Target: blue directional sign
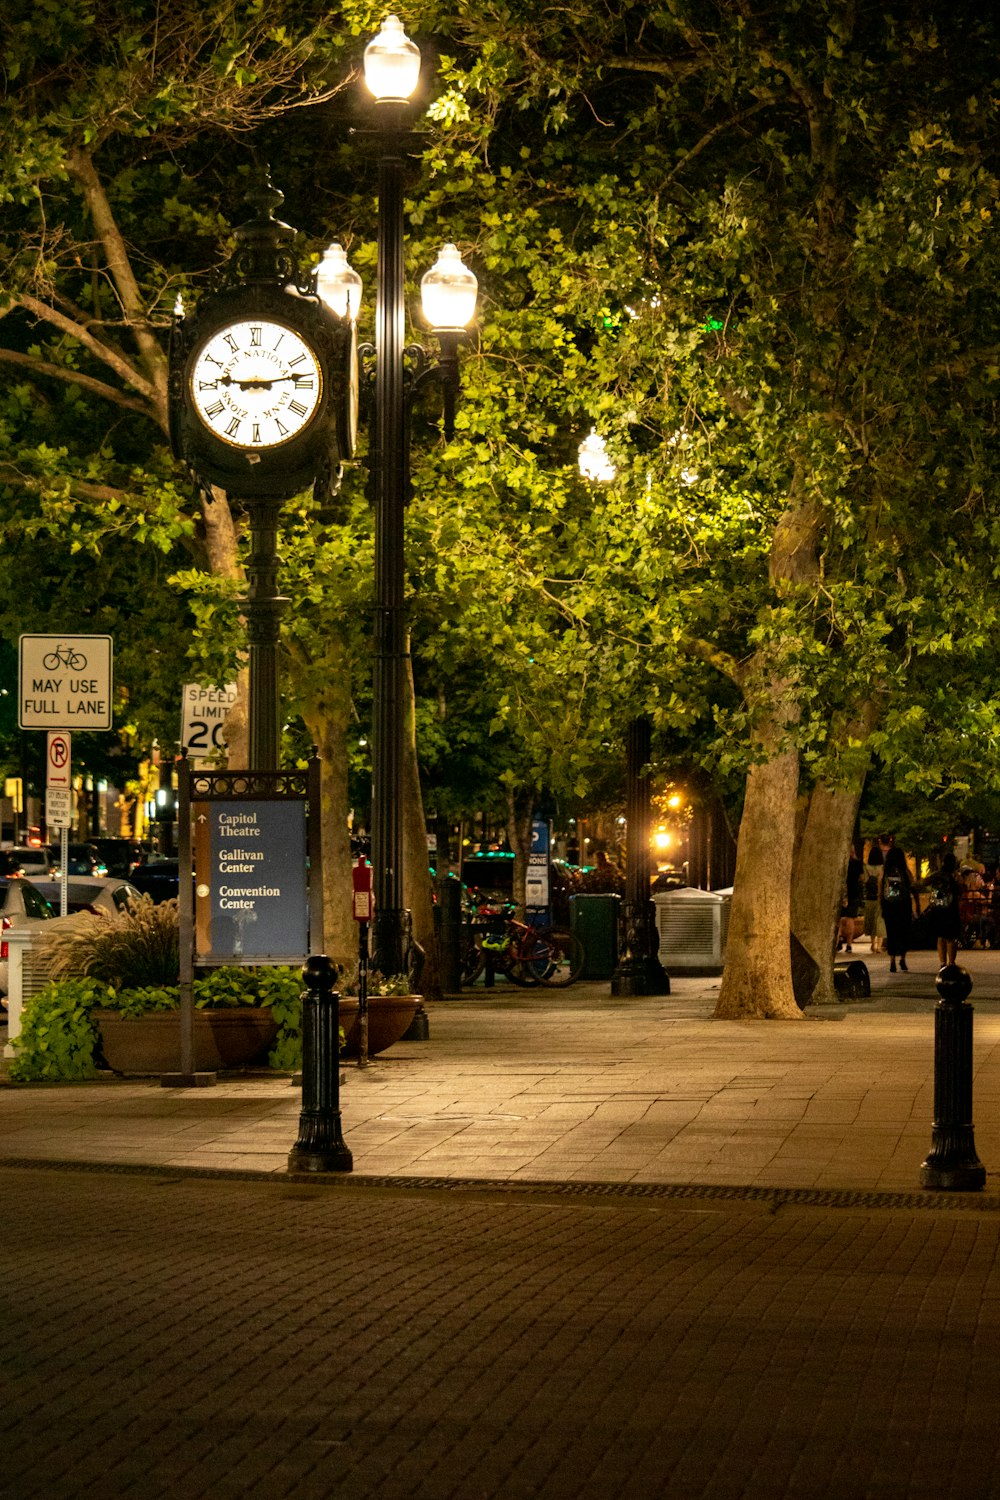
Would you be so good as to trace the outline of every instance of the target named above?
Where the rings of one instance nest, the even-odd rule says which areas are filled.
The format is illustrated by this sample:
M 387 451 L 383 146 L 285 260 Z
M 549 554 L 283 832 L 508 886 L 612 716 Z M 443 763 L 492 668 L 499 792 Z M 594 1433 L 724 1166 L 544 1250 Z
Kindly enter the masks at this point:
M 193 802 L 195 894 L 195 962 L 301 962 L 309 952 L 307 870 L 306 802 L 258 800 Z

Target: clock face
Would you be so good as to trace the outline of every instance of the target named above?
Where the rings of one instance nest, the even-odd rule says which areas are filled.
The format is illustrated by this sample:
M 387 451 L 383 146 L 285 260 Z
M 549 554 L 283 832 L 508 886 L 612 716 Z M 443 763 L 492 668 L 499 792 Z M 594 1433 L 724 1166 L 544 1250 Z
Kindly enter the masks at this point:
M 303 431 L 317 411 L 322 395 L 322 370 L 316 355 L 302 336 L 281 322 L 250 319 L 222 327 L 201 345 L 191 366 L 190 393 L 192 404 L 201 421 L 218 439 L 238 449 L 271 449 L 289 441 Z

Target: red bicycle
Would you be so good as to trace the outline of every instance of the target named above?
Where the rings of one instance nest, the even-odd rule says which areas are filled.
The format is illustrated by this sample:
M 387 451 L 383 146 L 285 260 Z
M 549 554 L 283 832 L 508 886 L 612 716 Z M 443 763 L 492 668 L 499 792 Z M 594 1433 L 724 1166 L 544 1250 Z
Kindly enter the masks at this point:
M 536 927 L 509 916 L 501 929 L 472 929 L 464 958 L 462 976 L 463 984 L 472 984 L 490 960 L 495 969 L 516 984 L 523 986 L 565 987 L 578 978 L 584 968 L 585 954 L 582 944 L 575 934 L 563 929 Z

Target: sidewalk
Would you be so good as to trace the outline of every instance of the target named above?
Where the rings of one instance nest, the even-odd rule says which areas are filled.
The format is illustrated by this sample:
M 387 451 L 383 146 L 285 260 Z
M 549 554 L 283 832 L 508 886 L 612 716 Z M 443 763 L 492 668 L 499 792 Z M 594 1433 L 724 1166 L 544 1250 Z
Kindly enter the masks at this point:
M 674 978 L 671 997 L 613 1000 L 607 983 L 580 983 L 562 992 L 479 988 L 430 1008 L 430 1041 L 398 1044 L 363 1071 L 346 1063 L 341 1097 L 344 1136 L 353 1154 L 355 1175 L 415 1179 L 672 1184 L 916 1193 L 931 1138 L 936 957 L 930 952 L 911 955 L 909 975 L 888 976 L 886 958 L 872 961 L 873 1000 L 809 1009 L 801 1023 L 719 1022 L 712 1019 L 719 980 Z M 106 1080 L 80 1085 L 7 1087 L 0 1094 L 0 1160 L 109 1163 L 283 1174 L 297 1133 L 301 1096 L 285 1077 L 225 1076 L 210 1090 L 163 1090 L 156 1080 Z M 974 981 L 976 1145 L 988 1172 L 987 1198 L 1000 1187 L 1000 953 L 976 952 L 963 956 Z M 868 961 L 867 947 L 856 946 L 853 956 Z

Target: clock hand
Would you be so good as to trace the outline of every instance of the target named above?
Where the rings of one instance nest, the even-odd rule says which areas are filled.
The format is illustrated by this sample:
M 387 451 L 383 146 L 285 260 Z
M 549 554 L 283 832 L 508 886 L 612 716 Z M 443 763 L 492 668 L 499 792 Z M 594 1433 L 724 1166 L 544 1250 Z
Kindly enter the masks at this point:
M 225 386 L 238 385 L 241 390 L 262 389 L 270 389 L 273 384 L 283 381 L 298 381 L 302 377 L 299 373 L 278 377 L 255 377 L 243 380 L 226 375 L 219 378 L 217 383 Z

